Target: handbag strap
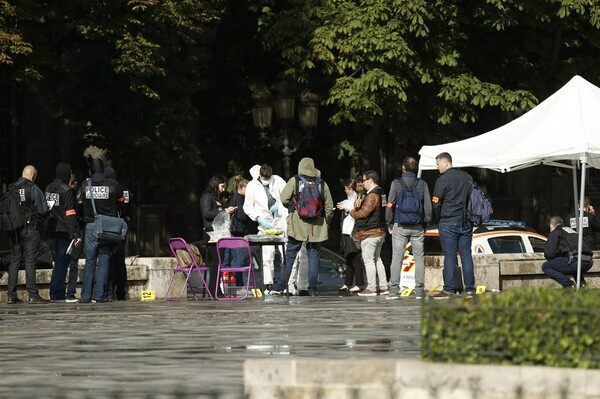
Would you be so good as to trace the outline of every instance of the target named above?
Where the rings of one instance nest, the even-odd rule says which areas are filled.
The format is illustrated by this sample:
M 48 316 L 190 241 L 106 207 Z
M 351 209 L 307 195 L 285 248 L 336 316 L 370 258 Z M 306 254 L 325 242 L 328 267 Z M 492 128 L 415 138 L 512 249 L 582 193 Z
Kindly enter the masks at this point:
M 91 201 L 92 206 L 94 215 L 95 217 L 97 214 L 97 213 L 95 205 L 94 197 L 92 189 L 91 180 L 91 178 L 88 178 L 87 181 L 87 186 L 89 189 Z

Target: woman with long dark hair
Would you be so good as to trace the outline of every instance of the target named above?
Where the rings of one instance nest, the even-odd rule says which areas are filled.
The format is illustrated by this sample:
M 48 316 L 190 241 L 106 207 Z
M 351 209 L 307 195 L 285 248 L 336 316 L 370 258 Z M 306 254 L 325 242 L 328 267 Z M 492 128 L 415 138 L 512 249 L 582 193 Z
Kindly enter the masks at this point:
M 200 205 L 202 214 L 206 243 L 210 239 L 208 233 L 213 231 L 213 221 L 218 214 L 223 211 L 230 215 L 236 210 L 236 207 L 227 207 L 227 201 L 228 199 L 226 189 L 227 182 L 225 177 L 221 174 L 216 174 L 210 178 L 208 185 L 201 196 L 200 201 Z M 207 245 L 207 257 L 206 261 L 210 268 L 209 286 L 210 292 L 214 295 L 216 289 L 217 271 L 217 258 L 216 247 Z

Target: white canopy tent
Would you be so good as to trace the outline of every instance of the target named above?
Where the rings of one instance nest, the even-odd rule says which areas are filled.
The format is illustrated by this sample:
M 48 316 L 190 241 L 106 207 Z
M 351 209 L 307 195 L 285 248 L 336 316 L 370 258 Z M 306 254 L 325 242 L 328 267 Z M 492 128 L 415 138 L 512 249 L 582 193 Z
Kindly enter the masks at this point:
M 573 169 L 574 198 L 577 204 L 577 188 L 576 169 L 579 163 L 582 171 L 579 201 L 580 207 L 578 226 L 583 224 L 583 204 L 585 193 L 585 171 L 588 166 L 600 169 L 600 89 L 579 76 L 575 76 L 564 86 L 537 106 L 520 117 L 492 131 L 465 140 L 433 146 L 423 146 L 420 151 L 419 171 L 436 169 L 435 157 L 443 152 L 451 153 L 454 167 L 471 167 L 486 168 L 504 173 L 542 164 Z M 579 234 L 578 251 L 581 255 L 582 245 L 582 229 L 578 229 Z M 579 255 L 578 263 L 577 288 L 580 284 L 581 263 Z

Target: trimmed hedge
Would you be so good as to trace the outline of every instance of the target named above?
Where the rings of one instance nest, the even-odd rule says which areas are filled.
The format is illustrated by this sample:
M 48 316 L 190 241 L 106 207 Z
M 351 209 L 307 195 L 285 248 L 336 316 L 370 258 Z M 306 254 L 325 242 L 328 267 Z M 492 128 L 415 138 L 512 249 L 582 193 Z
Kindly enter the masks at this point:
M 454 298 L 447 300 L 427 300 L 423 306 L 422 331 L 422 357 L 428 360 L 444 362 L 490 364 L 535 365 L 588 368 L 600 368 L 600 291 L 585 288 L 578 291 L 549 288 L 534 289 L 529 288 L 494 294 L 487 293 L 470 298 Z

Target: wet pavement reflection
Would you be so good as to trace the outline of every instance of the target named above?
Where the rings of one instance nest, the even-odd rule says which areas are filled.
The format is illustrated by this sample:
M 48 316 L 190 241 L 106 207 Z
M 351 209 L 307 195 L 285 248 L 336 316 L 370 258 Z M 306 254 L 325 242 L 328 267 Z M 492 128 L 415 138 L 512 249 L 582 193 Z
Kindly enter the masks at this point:
M 201 397 L 241 398 L 243 387 L 243 360 L 250 358 L 304 357 L 354 360 L 369 357 L 387 358 L 416 357 L 420 351 L 420 326 L 421 302 L 414 299 L 387 301 L 383 298 L 340 297 L 333 293 L 314 299 L 304 297 L 253 299 L 237 302 L 183 301 L 174 303 L 158 300 L 151 302 L 128 301 L 98 304 L 0 305 L 0 331 L 3 338 L 0 342 L 0 398 L 60 397 L 65 398 L 173 398 L 175 391 Z

